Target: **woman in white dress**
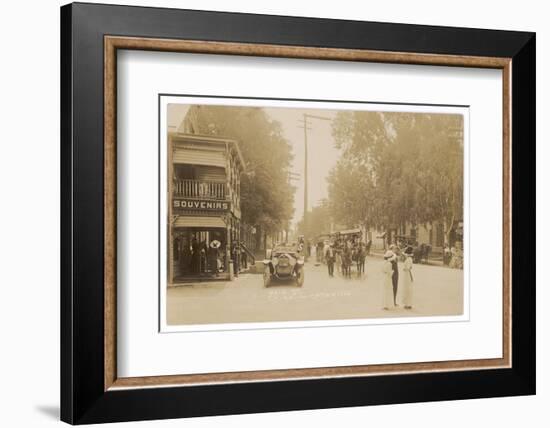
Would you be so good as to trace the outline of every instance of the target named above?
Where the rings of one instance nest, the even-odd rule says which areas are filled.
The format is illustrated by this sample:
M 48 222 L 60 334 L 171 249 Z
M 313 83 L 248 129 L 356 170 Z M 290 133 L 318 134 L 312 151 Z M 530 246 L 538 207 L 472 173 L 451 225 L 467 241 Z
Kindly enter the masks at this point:
M 389 310 L 393 305 L 393 288 L 392 279 L 393 271 L 391 261 L 395 254 L 391 251 L 387 251 L 384 256 L 384 260 L 382 270 L 383 277 L 382 284 L 382 290 L 383 300 L 382 304 L 384 310 Z
M 404 309 L 410 310 L 412 309 L 413 287 L 412 289 L 413 277 L 412 272 L 413 266 L 413 262 L 412 258 L 413 252 L 413 248 L 409 246 L 406 249 L 404 254 L 405 256 L 405 260 L 403 264 L 403 272 L 402 281 L 403 299 Z

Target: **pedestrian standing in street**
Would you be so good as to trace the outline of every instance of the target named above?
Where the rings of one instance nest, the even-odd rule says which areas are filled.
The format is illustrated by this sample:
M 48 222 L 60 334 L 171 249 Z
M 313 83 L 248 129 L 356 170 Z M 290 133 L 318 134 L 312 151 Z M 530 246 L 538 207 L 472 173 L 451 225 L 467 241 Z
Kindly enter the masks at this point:
M 370 257 L 370 251 L 372 244 L 372 240 L 369 239 L 366 244 L 366 255 L 369 255 Z
M 326 263 L 326 254 L 328 250 L 329 247 L 333 245 L 328 241 L 326 241 L 324 242 L 323 251 L 323 258 L 322 262 L 325 263 Z M 334 253 L 334 249 L 333 247 L 333 251 Z
M 350 248 L 347 244 L 343 249 L 342 258 L 342 273 L 344 277 L 350 277 L 351 275 L 352 253 Z
M 237 277 L 239 276 L 240 268 L 239 262 L 240 257 L 238 245 L 235 241 L 232 245 L 231 255 L 233 262 L 234 271 L 234 275 Z
M 383 279 L 382 280 L 382 306 L 384 310 L 389 310 L 392 304 L 392 280 L 393 270 L 391 260 L 395 255 L 392 251 L 388 250 L 384 256 L 384 260 L 382 268 Z
M 410 246 L 406 248 L 404 255 L 405 255 L 405 260 L 403 264 L 403 276 L 402 280 L 403 298 L 404 309 L 408 310 L 412 309 L 413 287 L 413 276 L 412 272 L 413 266 L 413 248 Z
M 328 268 L 328 272 L 330 278 L 334 276 L 334 272 L 335 254 L 332 245 L 330 245 L 327 250 L 325 254 L 325 257 Z
M 366 253 L 365 247 L 363 243 L 360 243 L 357 252 L 357 270 L 359 275 L 364 273 L 365 269 L 365 265 Z
M 444 244 L 443 253 L 443 264 L 448 266 L 450 264 L 451 256 L 451 251 L 448 244 L 446 243 Z
M 339 273 L 342 274 L 342 250 L 338 244 L 335 249 L 335 262 Z
M 398 265 L 397 246 L 393 245 L 392 244 L 391 251 L 390 251 L 393 255 L 393 256 L 390 260 L 392 267 L 393 271 L 392 278 L 393 292 L 393 296 L 394 306 L 398 306 L 397 302 L 398 282 L 399 276 Z
M 245 245 L 243 241 L 241 241 L 241 246 L 240 244 L 241 250 L 241 257 L 240 262 L 244 270 L 245 268 L 245 271 L 248 267 L 247 253 L 245 249 Z
M 324 243 L 321 241 L 319 241 L 316 246 L 316 261 L 319 263 L 323 263 Z

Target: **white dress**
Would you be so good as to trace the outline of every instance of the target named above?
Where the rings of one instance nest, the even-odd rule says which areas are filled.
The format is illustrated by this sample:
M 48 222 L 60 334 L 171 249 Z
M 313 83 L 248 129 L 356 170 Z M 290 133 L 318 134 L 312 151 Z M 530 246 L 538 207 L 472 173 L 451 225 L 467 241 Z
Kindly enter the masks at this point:
M 411 307 L 412 305 L 413 290 L 412 283 L 413 282 L 412 275 L 413 262 L 411 257 L 407 256 L 403 264 L 403 272 L 401 284 L 402 288 L 403 298 L 403 305 L 406 307 Z
M 392 276 L 393 272 L 391 263 L 386 259 L 383 263 L 382 271 L 383 275 L 382 286 L 382 297 L 383 295 L 382 307 L 389 309 L 393 307 L 393 293 Z

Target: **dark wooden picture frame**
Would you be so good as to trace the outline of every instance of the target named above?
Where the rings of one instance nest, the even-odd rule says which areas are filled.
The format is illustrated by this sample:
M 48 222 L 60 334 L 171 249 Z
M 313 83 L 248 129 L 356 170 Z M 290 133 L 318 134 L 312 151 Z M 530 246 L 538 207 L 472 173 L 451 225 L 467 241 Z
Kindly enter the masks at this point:
M 529 255 L 535 243 L 535 35 L 531 33 L 303 18 L 85 4 L 74 4 L 61 7 L 61 413 L 62 420 L 73 424 L 334 407 L 531 394 L 535 392 L 535 260 Z M 503 268 L 503 355 L 502 359 L 370 366 L 360 366 L 136 378 L 116 378 L 116 50 L 125 49 L 299 58 L 474 67 L 502 69 L 503 77 Z

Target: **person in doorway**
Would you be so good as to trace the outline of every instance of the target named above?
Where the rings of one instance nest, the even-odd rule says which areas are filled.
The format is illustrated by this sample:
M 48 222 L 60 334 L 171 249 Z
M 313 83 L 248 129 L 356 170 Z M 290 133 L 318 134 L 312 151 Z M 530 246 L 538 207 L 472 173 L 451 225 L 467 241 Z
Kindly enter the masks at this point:
M 393 270 L 391 260 L 395 255 L 392 251 L 388 250 L 384 256 L 384 261 L 382 267 L 382 272 L 383 276 L 382 283 L 382 306 L 384 310 L 389 310 L 392 305 L 392 278 Z
M 194 274 L 198 274 L 200 271 L 200 245 L 197 239 L 193 236 L 191 244 L 191 272 Z
M 406 248 L 404 253 L 405 257 L 405 261 L 403 263 L 403 275 L 402 279 L 403 301 L 404 309 L 410 310 L 412 309 L 413 287 L 413 276 L 412 272 L 413 266 L 413 248 L 410 246 Z
M 218 277 L 219 269 L 218 265 L 219 255 L 219 249 L 221 245 L 220 241 L 215 239 L 210 242 L 210 248 L 208 252 L 209 262 L 209 271 Z
M 191 264 L 192 256 L 191 249 L 189 243 L 188 238 L 184 236 L 181 240 L 180 262 L 181 270 L 181 274 L 188 274 L 191 269 Z
M 208 246 L 206 241 L 201 241 L 200 244 L 200 273 L 203 274 L 207 272 L 208 268 L 208 260 L 209 254 L 208 256 L 209 251 Z

